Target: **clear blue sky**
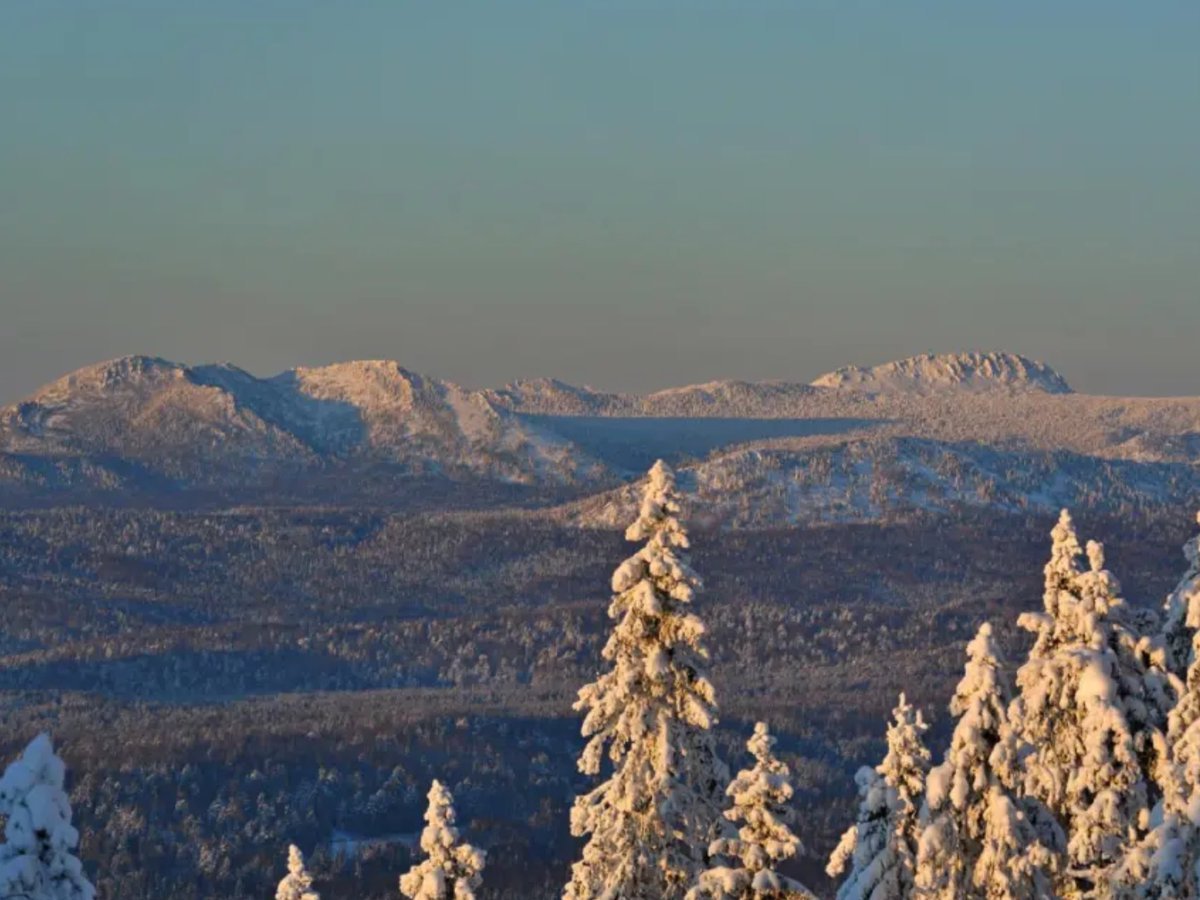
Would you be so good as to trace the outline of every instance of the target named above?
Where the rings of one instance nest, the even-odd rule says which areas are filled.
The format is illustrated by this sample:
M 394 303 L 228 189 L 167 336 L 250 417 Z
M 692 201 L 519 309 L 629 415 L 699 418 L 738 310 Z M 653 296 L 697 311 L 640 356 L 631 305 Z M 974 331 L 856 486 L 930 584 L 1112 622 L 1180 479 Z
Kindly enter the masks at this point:
M 846 362 L 869 363 L 931 349 L 1006 348 L 1048 360 L 1081 387 L 1109 393 L 1200 393 L 1200 5 L 1195 0 L 821 3 L 361 2 L 17 0 L 0 4 L 0 402 L 15 399 L 63 370 L 134 351 L 193 362 L 229 359 L 259 373 L 347 358 L 381 357 L 474 386 L 541 374 L 617 389 L 656 387 L 721 377 L 806 379 Z

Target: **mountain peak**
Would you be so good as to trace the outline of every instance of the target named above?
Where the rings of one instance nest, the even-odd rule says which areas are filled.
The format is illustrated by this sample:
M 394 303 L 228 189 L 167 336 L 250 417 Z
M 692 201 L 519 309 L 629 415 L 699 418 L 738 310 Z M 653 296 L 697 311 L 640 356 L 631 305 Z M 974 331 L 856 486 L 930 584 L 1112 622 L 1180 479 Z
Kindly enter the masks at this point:
M 62 377 L 66 379 L 71 379 L 79 383 L 98 382 L 110 383 L 132 380 L 167 373 L 174 375 L 186 368 L 182 365 L 160 357 L 136 354 L 118 357 L 80 368 Z
M 130 355 L 104 361 L 77 369 L 45 385 L 27 398 L 27 402 L 55 403 L 67 397 L 83 393 L 90 394 L 126 389 L 137 390 L 142 385 L 169 381 L 186 377 L 187 367 L 159 357 L 140 355 Z
M 317 375 L 345 380 L 360 380 L 395 379 L 408 380 L 421 377 L 402 366 L 395 360 L 385 359 L 359 359 L 333 363 L 324 366 L 298 367 L 284 374 L 296 374 L 309 377 Z
M 455 388 L 452 384 L 424 376 L 407 369 L 394 360 L 354 360 L 318 367 L 301 367 L 282 373 L 271 380 L 280 384 L 290 384 L 309 396 L 325 400 L 336 400 L 350 403 L 361 409 L 407 409 L 422 398 L 437 404 L 446 390 Z
M 907 392 L 921 394 L 950 390 L 981 392 L 996 390 L 1058 394 L 1072 393 L 1072 389 L 1062 375 L 1046 364 L 1017 354 L 1005 352 L 963 352 L 942 354 L 928 353 L 871 367 L 847 366 L 826 374 L 813 381 L 813 387 L 872 391 Z

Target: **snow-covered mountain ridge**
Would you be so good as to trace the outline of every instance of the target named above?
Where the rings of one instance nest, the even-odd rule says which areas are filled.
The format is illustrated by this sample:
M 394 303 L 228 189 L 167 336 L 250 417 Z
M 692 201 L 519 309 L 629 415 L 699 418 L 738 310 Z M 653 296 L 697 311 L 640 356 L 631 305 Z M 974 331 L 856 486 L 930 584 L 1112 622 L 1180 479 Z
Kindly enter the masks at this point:
M 89 502 L 206 489 L 232 501 L 269 499 L 287 483 L 293 499 L 319 483 L 320 502 L 383 502 L 406 493 L 414 478 L 460 485 L 522 485 L 536 491 L 604 492 L 626 481 L 659 456 L 675 460 L 725 522 L 796 521 L 807 517 L 870 518 L 898 508 L 940 508 L 995 496 L 1014 509 L 1094 494 L 1099 502 L 1127 502 L 1140 496 L 1159 504 L 1188 491 L 1200 464 L 1200 398 L 1113 398 L 1074 393 L 1054 369 L 1011 353 L 966 353 L 915 357 L 867 369 L 848 367 L 808 383 L 719 381 L 641 394 L 606 393 L 545 378 L 477 391 L 412 372 L 391 361 L 354 361 L 260 378 L 230 364 L 188 366 L 153 357 L 128 357 L 87 367 L 54 381 L 19 403 L 0 410 L 0 493 L 26 502 Z M 753 517 L 731 512 L 728 503 L 763 501 Z
M 385 463 L 414 474 L 484 477 L 513 482 L 586 480 L 597 465 L 576 449 L 490 402 L 479 393 L 413 373 L 389 361 L 359 361 L 318 368 L 298 368 L 264 380 L 230 364 L 191 367 L 152 357 L 128 357 L 81 369 L 46 386 L 22 402 L 0 411 L 0 451 L 15 456 L 69 460 L 77 457 L 124 460 L 184 481 L 246 477 L 265 467 L 298 469 L 349 460 Z

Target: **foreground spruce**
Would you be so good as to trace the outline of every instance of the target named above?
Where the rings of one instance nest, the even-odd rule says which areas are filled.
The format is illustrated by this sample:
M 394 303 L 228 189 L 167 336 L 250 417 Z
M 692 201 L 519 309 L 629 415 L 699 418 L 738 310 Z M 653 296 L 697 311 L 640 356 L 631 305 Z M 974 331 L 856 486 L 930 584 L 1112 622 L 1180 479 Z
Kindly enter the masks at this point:
M 1047 810 L 1034 800 L 1015 795 L 1014 788 L 1020 774 L 1007 714 L 1009 698 L 1002 671 L 1003 660 L 989 623 L 984 623 L 967 647 L 968 661 L 949 708 L 957 721 L 945 760 L 927 776 L 925 822 L 919 845 L 915 884 L 919 896 L 933 900 L 1022 900 L 1052 896 L 1053 884 L 1065 838 Z
M 71 825 L 72 813 L 64 787 L 66 766 L 54 752 L 49 736 L 41 734 L 30 743 L 20 758 L 9 766 L 0 780 L 0 815 L 6 817 L 5 842 L 0 848 L 0 898 L 15 900 L 94 900 L 95 889 L 84 874 L 80 860 L 75 855 L 79 842 L 79 832 Z
M 1200 627 L 1200 533 L 1184 544 L 1183 550 L 1188 566 L 1184 575 L 1167 599 L 1164 608 L 1163 637 L 1167 655 L 1167 663 L 1171 671 L 1181 679 L 1185 678 L 1193 658 L 1193 637 Z M 1200 513 L 1196 519 L 1200 523 Z
M 1104 567 L 1103 547 L 1092 541 L 1088 546 L 1089 570 L 1079 568 L 1080 545 L 1070 516 L 1064 511 L 1053 532 L 1051 559 L 1045 569 L 1044 613 L 1022 615 L 1019 622 L 1037 636 L 1028 660 L 1017 673 L 1019 692 L 1010 712 L 1014 730 L 1028 750 L 1023 763 L 1025 793 L 1045 804 L 1057 818 L 1068 836 L 1067 865 L 1056 886 L 1059 894 L 1068 897 L 1085 895 L 1110 882 L 1131 838 L 1146 825 L 1154 800 L 1149 775 L 1160 763 L 1161 732 L 1171 704 L 1165 671 L 1146 662 L 1141 640 L 1127 624 L 1116 580 Z
M 609 778 L 592 791 L 576 798 L 571 815 L 572 834 L 589 838 L 564 893 L 567 900 L 673 900 L 684 896 L 706 864 L 705 853 L 719 821 L 727 774 L 716 754 L 711 731 L 717 717 L 713 687 L 702 672 L 708 656 L 702 642 L 706 628 L 690 608 L 700 581 L 687 562 L 688 537 L 679 517 L 681 510 L 673 472 L 660 460 L 650 471 L 637 520 L 626 531 L 628 541 L 645 541 L 643 548 L 619 566 L 612 579 L 614 597 L 607 613 L 617 623 L 601 655 L 612 667 L 595 682 L 581 689 L 575 709 L 585 712 L 582 734 L 589 739 L 578 764 L 582 773 L 598 775 L 607 762 L 613 767 Z
M 790 898 L 813 898 L 812 894 L 799 883 L 776 872 L 776 865 L 796 855 L 802 846 L 788 825 L 793 817 L 790 805 L 794 793 L 787 765 L 775 757 L 773 750 L 776 741 L 765 722 L 758 722 L 747 746 L 756 761 L 753 768 L 739 772 L 726 791 L 733 805 L 724 813 L 726 818 L 739 826 L 737 836 L 721 838 L 713 842 L 710 851 L 713 855 L 733 858 L 737 864 L 728 866 L 715 866 L 700 875 L 697 886 L 688 893 L 687 900 L 784 900 Z
M 483 850 L 459 841 L 459 833 L 454 824 L 456 816 L 451 793 L 435 779 L 428 794 L 429 803 L 425 817 L 427 824 L 421 835 L 420 847 L 427 855 L 427 859 L 416 865 L 400 878 L 400 892 L 411 900 L 475 900 L 475 891 L 481 884 L 485 858 Z
M 1156 773 L 1163 798 L 1154 811 L 1151 832 L 1126 854 L 1120 879 L 1124 887 L 1123 897 L 1151 900 L 1200 897 L 1200 660 L 1197 653 L 1200 647 L 1200 631 L 1193 636 L 1194 645 L 1184 691 L 1169 717 L 1167 733 L 1168 756 Z
M 860 796 L 860 807 L 856 823 L 844 834 L 827 867 L 830 877 L 843 877 L 836 900 L 902 900 L 914 896 L 914 882 L 919 834 L 919 815 L 930 755 L 922 740 L 926 726 L 919 711 L 914 709 L 901 694 L 887 733 L 888 753 L 875 770 L 863 766 L 856 775 Z

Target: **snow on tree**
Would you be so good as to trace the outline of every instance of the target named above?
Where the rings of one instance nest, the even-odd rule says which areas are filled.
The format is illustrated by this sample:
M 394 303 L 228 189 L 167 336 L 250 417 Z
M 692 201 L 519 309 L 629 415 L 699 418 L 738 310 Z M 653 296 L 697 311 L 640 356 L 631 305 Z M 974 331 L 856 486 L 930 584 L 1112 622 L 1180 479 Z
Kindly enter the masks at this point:
M 54 752 L 50 738 L 43 733 L 31 742 L 18 760 L 9 765 L 0 781 L 0 815 L 6 816 L 5 843 L 0 844 L 0 898 L 19 898 L 23 900 L 94 900 L 95 889 L 84 874 L 82 864 L 75 854 L 79 843 L 79 832 L 71 825 L 72 813 L 64 786 L 66 769 L 64 763 Z
M 789 804 L 794 794 L 787 765 L 775 757 L 773 750 L 776 740 L 770 733 L 766 723 L 758 722 L 747 746 L 756 761 L 753 768 L 739 772 L 725 791 L 733 804 L 725 811 L 725 817 L 734 824 L 741 823 L 736 836 L 719 838 L 712 843 L 709 854 L 734 858 L 741 864 L 736 866 L 714 866 L 701 874 L 696 885 L 687 895 L 688 900 L 782 900 L 786 898 L 813 898 L 812 894 L 799 883 L 776 872 L 775 865 L 799 853 L 802 844 L 788 826 L 793 816 Z
M 467 843 L 460 843 L 452 795 L 439 781 L 434 780 L 428 794 L 429 803 L 425 815 L 426 826 L 421 834 L 420 845 L 427 858 L 400 877 L 400 892 L 412 900 L 475 900 L 475 890 L 482 882 L 481 874 L 485 863 L 485 852 Z
M 277 889 L 276 900 L 319 900 L 319 894 L 312 890 L 312 878 L 306 868 L 304 858 L 299 848 L 290 844 L 288 858 L 288 873 L 280 882 Z
M 950 712 L 958 719 L 945 760 L 931 770 L 926 780 L 926 806 L 922 813 L 923 828 L 919 842 L 915 883 L 920 896 L 945 900 L 1013 900 L 1049 896 L 1063 837 L 1045 811 L 1031 807 L 1036 801 L 1014 797 L 1000 774 L 1008 774 L 1006 752 L 1012 741 L 1007 718 L 1008 692 L 1002 680 L 1003 659 L 989 623 L 984 623 L 967 647 L 968 662 L 950 705 Z M 1039 834 L 1039 825 L 1050 830 Z
M 892 833 L 888 823 L 892 812 L 892 796 L 885 782 L 875 769 L 864 765 L 856 772 L 855 779 L 860 799 L 856 823 L 843 834 L 828 863 L 826 871 L 830 878 L 846 877 L 837 894 L 838 900 L 878 897 L 882 900 L 893 900 L 902 896 L 902 883 L 899 871 L 901 862 L 892 846 Z
M 1141 900 L 1158 900 L 1162 898 L 1200 898 L 1200 630 L 1193 634 L 1193 648 L 1184 691 L 1169 716 L 1166 739 L 1168 755 L 1156 773 L 1163 797 L 1154 811 L 1152 831 L 1136 846 L 1131 848 L 1123 863 L 1121 878 L 1125 891 L 1123 895 Z
M 1067 867 L 1056 888 L 1068 897 L 1110 880 L 1109 869 L 1122 858 L 1127 843 L 1146 827 L 1153 798 L 1147 775 L 1156 769 L 1162 744 L 1161 731 L 1173 694 L 1166 673 L 1152 662 L 1151 639 L 1139 636 L 1127 626 L 1116 580 L 1104 567 L 1103 547 L 1093 541 L 1088 544 L 1089 571 L 1078 568 L 1079 544 L 1070 515 L 1064 510 L 1052 534 L 1052 557 L 1045 570 L 1044 614 L 1023 614 L 1018 622 L 1037 635 L 1028 660 L 1016 674 L 1019 693 L 1009 712 L 1015 736 L 1023 744 L 1024 792 L 1048 806 L 1069 836 Z
M 1165 655 L 1157 636 L 1139 633 L 1135 616 L 1119 595 L 1120 587 L 1114 576 L 1106 569 L 1103 544 L 1089 540 L 1086 549 L 1090 569 L 1079 576 L 1078 582 L 1084 610 L 1100 619 L 1101 630 L 1116 666 L 1114 672 L 1119 694 L 1134 732 L 1138 752 L 1149 774 L 1157 763 L 1156 747 L 1166 726 L 1167 718 L 1181 691 L 1182 683 L 1167 671 Z
M 672 900 L 683 896 L 706 864 L 706 849 L 718 833 L 727 772 L 717 755 L 711 730 L 717 719 L 713 688 L 702 671 L 708 655 L 703 643 L 706 627 L 690 608 L 701 583 L 686 559 L 688 536 L 678 517 L 682 509 L 672 470 L 660 460 L 650 470 L 637 520 L 627 529 L 626 539 L 646 544 L 616 569 L 612 580 L 613 598 L 607 614 L 617 623 L 601 654 L 612 667 L 580 692 L 574 709 L 586 712 L 581 731 L 588 741 L 578 763 L 582 773 L 598 775 L 608 759 L 612 776 L 589 793 L 577 797 L 571 815 L 572 834 L 589 837 L 565 891 L 565 900 Z
M 1185 678 L 1192 660 L 1192 638 L 1200 626 L 1200 533 L 1184 544 L 1183 551 L 1188 564 L 1187 571 L 1167 599 L 1164 608 L 1163 636 L 1169 669 L 1179 677 Z M 1196 519 L 1200 523 L 1200 513 Z
M 917 853 L 920 835 L 919 811 L 931 755 L 923 743 L 922 734 L 927 728 L 919 712 L 912 707 L 901 694 L 887 733 L 888 752 L 880 765 L 874 770 L 864 767 L 855 775 L 861 800 L 857 821 L 843 836 L 832 856 L 826 871 L 833 878 L 845 876 L 836 894 L 838 900 L 906 900 L 914 894 Z

